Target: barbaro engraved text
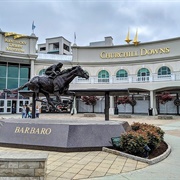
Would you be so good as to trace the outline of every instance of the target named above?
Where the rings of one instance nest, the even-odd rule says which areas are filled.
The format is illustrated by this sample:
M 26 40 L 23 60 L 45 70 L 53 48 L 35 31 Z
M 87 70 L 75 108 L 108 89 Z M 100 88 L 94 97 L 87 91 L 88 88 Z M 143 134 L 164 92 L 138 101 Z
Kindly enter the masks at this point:
M 42 128 L 28 127 L 16 127 L 14 132 L 16 133 L 25 134 L 42 134 L 47 135 L 51 134 L 51 128 Z

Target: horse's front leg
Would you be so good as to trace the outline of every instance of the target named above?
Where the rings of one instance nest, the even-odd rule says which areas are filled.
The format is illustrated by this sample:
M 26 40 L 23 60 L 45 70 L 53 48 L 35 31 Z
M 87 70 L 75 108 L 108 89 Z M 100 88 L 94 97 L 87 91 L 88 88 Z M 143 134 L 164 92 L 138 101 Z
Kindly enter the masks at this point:
M 49 105 L 50 105 L 55 109 L 60 112 L 59 108 L 58 110 L 57 108 L 51 100 L 50 95 L 49 97 L 49 93 L 43 93 L 45 96 Z
M 59 91 L 55 91 L 54 94 L 57 98 L 57 100 L 60 104 L 61 102 L 61 97 Z
M 35 92 L 35 100 L 38 101 L 39 101 L 39 92 Z

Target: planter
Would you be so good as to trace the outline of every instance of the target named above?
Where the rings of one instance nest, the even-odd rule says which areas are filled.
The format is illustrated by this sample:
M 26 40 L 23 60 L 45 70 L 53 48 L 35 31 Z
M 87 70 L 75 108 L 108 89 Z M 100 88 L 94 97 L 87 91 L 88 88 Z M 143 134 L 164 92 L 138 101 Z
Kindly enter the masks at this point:
M 119 114 L 118 117 L 121 118 L 131 118 L 132 116 L 128 114 Z
M 96 114 L 94 113 L 84 113 L 84 117 L 96 117 Z
M 173 116 L 169 115 L 158 115 L 158 119 L 169 120 L 169 119 L 173 119 Z
M 102 151 L 107 152 L 112 154 L 121 156 L 132 159 L 138 161 L 149 164 L 150 165 L 155 164 L 163 160 L 168 157 L 168 156 L 171 152 L 171 148 L 169 144 L 167 144 L 168 146 L 167 150 L 162 154 L 152 159 L 142 158 L 143 157 L 136 156 L 126 153 L 116 150 L 105 147 L 102 148 Z

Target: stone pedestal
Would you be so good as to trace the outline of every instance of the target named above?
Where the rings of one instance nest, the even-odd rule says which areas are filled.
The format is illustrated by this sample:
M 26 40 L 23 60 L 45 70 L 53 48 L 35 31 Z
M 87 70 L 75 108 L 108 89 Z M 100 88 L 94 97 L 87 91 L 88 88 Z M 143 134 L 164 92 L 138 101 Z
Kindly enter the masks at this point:
M 5 119 L 0 121 L 0 143 L 11 144 L 37 146 L 49 147 L 66 148 L 64 149 L 73 148 L 77 149 L 82 148 L 92 148 L 97 147 L 112 146 L 110 143 L 111 137 L 116 137 L 130 129 L 129 124 L 125 121 L 120 122 L 114 121 L 107 121 L 85 120 L 56 120 L 22 119 Z

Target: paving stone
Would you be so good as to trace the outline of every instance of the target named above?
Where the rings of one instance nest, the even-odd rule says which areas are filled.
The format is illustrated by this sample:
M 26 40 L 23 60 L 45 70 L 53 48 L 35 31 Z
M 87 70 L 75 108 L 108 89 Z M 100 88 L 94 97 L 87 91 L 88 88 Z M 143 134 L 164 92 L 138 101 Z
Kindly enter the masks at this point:
M 66 178 L 71 179 L 77 175 L 74 173 L 64 172 L 66 173 L 64 173 L 59 177 L 64 178 Z

